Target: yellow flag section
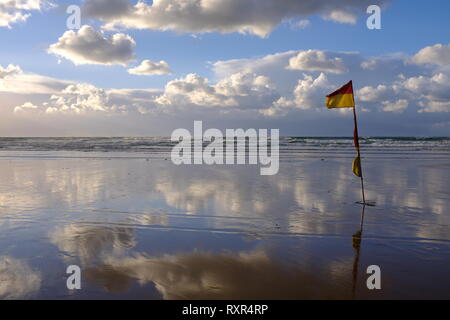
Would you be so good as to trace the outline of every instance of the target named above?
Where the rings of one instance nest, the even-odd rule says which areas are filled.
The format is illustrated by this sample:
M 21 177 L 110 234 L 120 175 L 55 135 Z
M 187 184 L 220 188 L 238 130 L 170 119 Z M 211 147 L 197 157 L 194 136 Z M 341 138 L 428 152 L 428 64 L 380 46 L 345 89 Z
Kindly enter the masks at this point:
M 361 163 L 360 158 L 358 155 L 353 161 L 352 166 L 352 170 L 354 174 L 358 177 L 361 177 Z
M 331 109 L 334 108 L 350 108 L 355 107 L 355 105 L 353 91 L 352 80 L 345 85 L 339 89 L 332 93 L 326 96 L 326 104 L 327 108 Z

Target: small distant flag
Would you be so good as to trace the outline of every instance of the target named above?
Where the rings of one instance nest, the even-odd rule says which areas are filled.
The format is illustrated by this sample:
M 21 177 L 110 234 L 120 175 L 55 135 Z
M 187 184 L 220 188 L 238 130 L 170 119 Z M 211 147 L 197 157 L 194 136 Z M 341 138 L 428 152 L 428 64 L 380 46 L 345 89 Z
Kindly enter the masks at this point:
M 363 178 L 361 164 L 360 148 L 359 143 L 358 129 L 356 115 L 355 101 L 354 97 L 352 81 L 349 82 L 334 92 L 326 96 L 326 106 L 328 109 L 339 108 L 353 108 L 354 122 L 354 143 L 357 153 L 357 157 L 353 161 L 352 166 L 352 170 L 355 175 L 361 178 L 361 186 L 362 190 L 363 204 L 365 204 L 365 199 Z

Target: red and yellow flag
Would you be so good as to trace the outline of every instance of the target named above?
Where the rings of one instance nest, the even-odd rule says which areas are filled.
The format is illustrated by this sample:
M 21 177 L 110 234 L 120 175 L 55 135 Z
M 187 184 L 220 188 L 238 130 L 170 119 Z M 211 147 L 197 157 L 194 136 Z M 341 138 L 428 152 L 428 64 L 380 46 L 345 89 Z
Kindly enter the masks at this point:
M 326 104 L 327 108 L 331 109 L 332 108 L 350 108 L 355 107 L 354 97 L 353 90 L 352 81 L 350 81 L 342 87 L 334 92 L 326 96 Z
M 326 107 L 330 109 L 335 108 L 355 108 L 354 95 L 352 81 L 349 82 L 334 92 L 326 96 Z M 353 161 L 352 166 L 352 170 L 355 175 L 359 177 L 362 177 L 360 150 L 358 132 L 357 126 L 355 109 L 354 110 L 354 143 L 357 153 L 357 157 Z

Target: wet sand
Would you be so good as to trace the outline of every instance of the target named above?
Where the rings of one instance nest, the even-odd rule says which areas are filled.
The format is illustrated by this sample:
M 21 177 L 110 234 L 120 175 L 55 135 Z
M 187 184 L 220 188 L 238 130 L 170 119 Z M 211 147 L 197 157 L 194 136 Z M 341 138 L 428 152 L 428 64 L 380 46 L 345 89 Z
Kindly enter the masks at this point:
M 326 154 L 309 157 L 286 157 L 281 159 L 279 175 L 260 176 L 258 166 L 175 166 L 168 160 L 127 153 L 36 152 L 0 152 L 0 298 L 59 299 L 339 299 L 450 298 L 450 161 L 446 157 L 389 155 L 373 156 L 363 159 L 367 198 L 378 205 L 366 208 L 361 243 L 351 237 L 360 230 L 361 205 L 354 203 L 361 199 L 359 179 L 351 175 L 351 158 Z M 66 267 L 75 264 L 82 269 L 82 290 L 70 291 L 66 288 Z M 366 288 L 367 266 L 380 265 L 382 290 L 371 290 Z

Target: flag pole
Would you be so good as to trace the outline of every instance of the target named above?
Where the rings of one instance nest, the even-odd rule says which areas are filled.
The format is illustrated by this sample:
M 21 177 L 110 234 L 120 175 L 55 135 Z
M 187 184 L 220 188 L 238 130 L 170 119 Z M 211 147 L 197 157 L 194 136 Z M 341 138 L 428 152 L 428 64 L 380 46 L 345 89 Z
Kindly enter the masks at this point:
M 366 203 L 365 198 L 364 183 L 362 166 L 361 161 L 361 156 L 359 142 L 358 128 L 357 123 L 356 110 L 356 106 L 354 103 L 353 110 L 354 124 L 355 128 L 354 131 L 354 135 L 355 145 L 357 150 L 357 154 L 360 166 L 359 165 L 361 183 L 362 197 L 364 206 Z
M 364 186 L 364 180 L 362 172 L 361 163 L 361 155 L 359 143 L 359 139 L 357 122 L 356 111 L 356 106 L 354 97 L 353 84 L 351 79 L 349 82 L 334 92 L 326 96 L 326 107 L 330 109 L 335 108 L 353 108 L 354 126 L 354 141 L 355 147 L 357 151 L 357 158 L 355 158 L 352 165 L 352 169 L 353 173 L 361 179 L 362 204 L 366 204 Z

